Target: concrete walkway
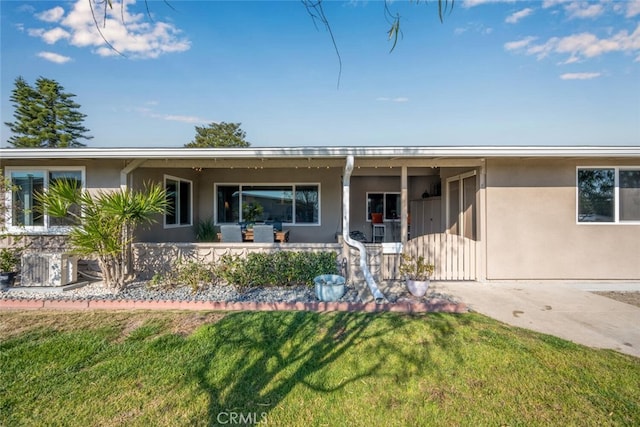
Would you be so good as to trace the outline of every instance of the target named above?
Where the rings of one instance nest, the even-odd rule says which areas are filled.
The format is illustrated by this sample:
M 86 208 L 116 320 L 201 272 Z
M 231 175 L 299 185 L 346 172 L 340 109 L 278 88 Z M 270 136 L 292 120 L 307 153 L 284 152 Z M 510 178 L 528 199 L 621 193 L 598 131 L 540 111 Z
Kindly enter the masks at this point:
M 466 304 L 472 310 L 509 324 L 556 336 L 591 347 L 612 349 L 640 358 L 640 308 L 597 295 L 588 291 L 640 291 L 640 283 L 537 283 L 522 282 L 508 283 L 445 282 L 432 282 L 432 290 L 450 294 Z

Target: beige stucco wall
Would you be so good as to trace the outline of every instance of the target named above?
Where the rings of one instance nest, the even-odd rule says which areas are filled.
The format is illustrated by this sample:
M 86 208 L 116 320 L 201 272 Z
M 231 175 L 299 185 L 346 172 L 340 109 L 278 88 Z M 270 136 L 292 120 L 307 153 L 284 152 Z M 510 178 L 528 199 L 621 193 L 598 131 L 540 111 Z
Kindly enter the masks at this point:
M 616 279 L 640 279 L 640 225 L 622 224 L 577 224 L 576 219 L 576 166 L 606 166 L 639 165 L 628 160 L 600 159 L 596 160 L 556 159 L 488 159 L 486 174 L 486 270 L 488 279 L 567 279 L 599 280 Z
M 310 243 L 317 242 L 332 243 L 336 242 L 336 234 L 341 228 L 341 170 L 337 168 L 325 168 L 306 169 L 256 168 L 214 168 L 197 171 L 190 169 L 171 169 L 139 168 L 133 172 L 137 185 L 143 181 L 163 182 L 164 174 L 193 181 L 193 202 L 194 210 L 193 227 L 164 228 L 161 217 L 159 222 L 148 229 L 138 231 L 138 240 L 154 242 L 186 242 L 195 240 L 195 229 L 198 221 L 212 219 L 214 210 L 215 184 L 258 184 L 262 183 L 287 184 L 320 184 L 320 225 L 289 225 L 290 234 L 289 238 L 291 243 Z
M 136 240 L 140 242 L 190 242 L 195 240 L 195 228 L 198 220 L 197 209 L 199 201 L 199 181 L 197 173 L 193 169 L 177 168 L 168 168 L 164 169 L 150 168 L 139 168 L 131 172 L 132 182 L 132 187 L 138 189 L 142 188 L 145 183 L 158 183 L 163 185 L 165 175 L 192 181 L 193 203 L 194 210 L 193 215 L 193 223 L 191 226 L 171 227 L 165 228 L 164 223 L 164 219 L 162 215 L 157 215 L 155 223 L 149 226 L 147 225 L 139 228 L 136 232 Z
M 640 166 L 639 160 L 599 159 L 486 159 L 486 203 L 478 204 L 479 232 L 486 231 L 479 239 L 478 244 L 487 279 L 500 280 L 568 280 L 572 279 L 609 280 L 613 279 L 640 280 L 640 224 L 576 224 L 576 166 Z M 193 184 L 194 226 L 165 229 L 159 214 L 159 223 L 138 233 L 138 241 L 165 242 L 186 242 L 194 240 L 194 228 L 198 220 L 212 218 L 214 203 L 214 183 L 240 184 L 263 183 L 319 183 L 321 187 L 320 225 L 291 226 L 291 242 L 336 242 L 335 234 L 341 230 L 342 211 L 341 186 L 342 167 L 239 169 L 206 169 L 199 171 L 189 168 L 150 168 L 140 167 L 131 173 L 133 186 L 138 189 L 145 181 L 162 182 L 165 174 L 191 180 Z M 370 233 L 370 224 L 366 222 L 366 191 L 400 191 L 400 178 L 396 170 L 362 169 L 354 172 L 351 189 L 351 228 Z M 86 170 L 86 186 L 92 191 L 99 189 L 114 189 L 120 187 L 120 172 L 127 164 L 121 160 L 50 160 L 16 161 L 0 159 L 0 167 L 17 166 L 35 167 L 54 166 L 84 166 Z M 409 176 L 409 199 L 418 198 L 433 178 L 427 170 L 424 176 Z M 446 177 L 470 168 L 442 168 L 440 172 L 444 181 Z M 442 182 L 443 206 L 445 186 Z
M 120 160 L 103 160 L 99 161 L 91 160 L 27 160 L 21 161 L 0 159 L 0 168 L 4 170 L 11 167 L 30 168 L 61 167 L 84 167 L 86 174 L 86 188 L 90 191 L 105 190 L 116 189 L 120 187 L 120 170 L 125 167 L 125 163 Z

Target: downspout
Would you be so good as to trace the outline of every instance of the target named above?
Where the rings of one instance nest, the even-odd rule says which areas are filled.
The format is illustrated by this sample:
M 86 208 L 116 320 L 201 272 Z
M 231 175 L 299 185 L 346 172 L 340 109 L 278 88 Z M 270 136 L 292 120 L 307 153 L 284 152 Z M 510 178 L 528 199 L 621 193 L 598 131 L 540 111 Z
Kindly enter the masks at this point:
M 350 179 L 354 166 L 354 156 L 347 156 L 343 179 L 343 223 L 342 227 L 343 239 L 348 245 L 357 249 L 360 253 L 360 267 L 364 275 L 365 280 L 374 298 L 376 303 L 384 303 L 386 299 L 379 289 L 367 265 L 367 256 L 365 247 L 361 242 L 351 239 L 349 233 L 350 189 Z

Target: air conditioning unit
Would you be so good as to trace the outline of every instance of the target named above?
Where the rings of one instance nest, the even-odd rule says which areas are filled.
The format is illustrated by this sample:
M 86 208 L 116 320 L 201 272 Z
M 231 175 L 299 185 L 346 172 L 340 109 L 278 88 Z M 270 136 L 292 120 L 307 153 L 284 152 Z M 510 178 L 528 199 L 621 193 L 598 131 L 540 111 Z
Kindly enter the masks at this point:
M 67 253 L 53 252 L 49 253 L 38 252 L 36 253 L 24 253 L 22 257 L 21 281 L 21 286 L 63 286 L 77 281 L 77 257 Z

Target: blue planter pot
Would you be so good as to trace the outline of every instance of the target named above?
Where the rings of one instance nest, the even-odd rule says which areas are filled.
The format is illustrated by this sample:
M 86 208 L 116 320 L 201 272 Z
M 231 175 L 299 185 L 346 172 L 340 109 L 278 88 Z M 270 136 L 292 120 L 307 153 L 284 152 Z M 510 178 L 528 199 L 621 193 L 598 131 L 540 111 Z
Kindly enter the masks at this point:
M 345 294 L 345 277 L 338 275 L 328 274 L 326 275 L 321 275 L 314 278 L 315 290 L 316 297 L 321 301 L 337 301 Z
M 13 286 L 17 273 L 15 272 L 0 272 L 0 288 L 4 289 Z

